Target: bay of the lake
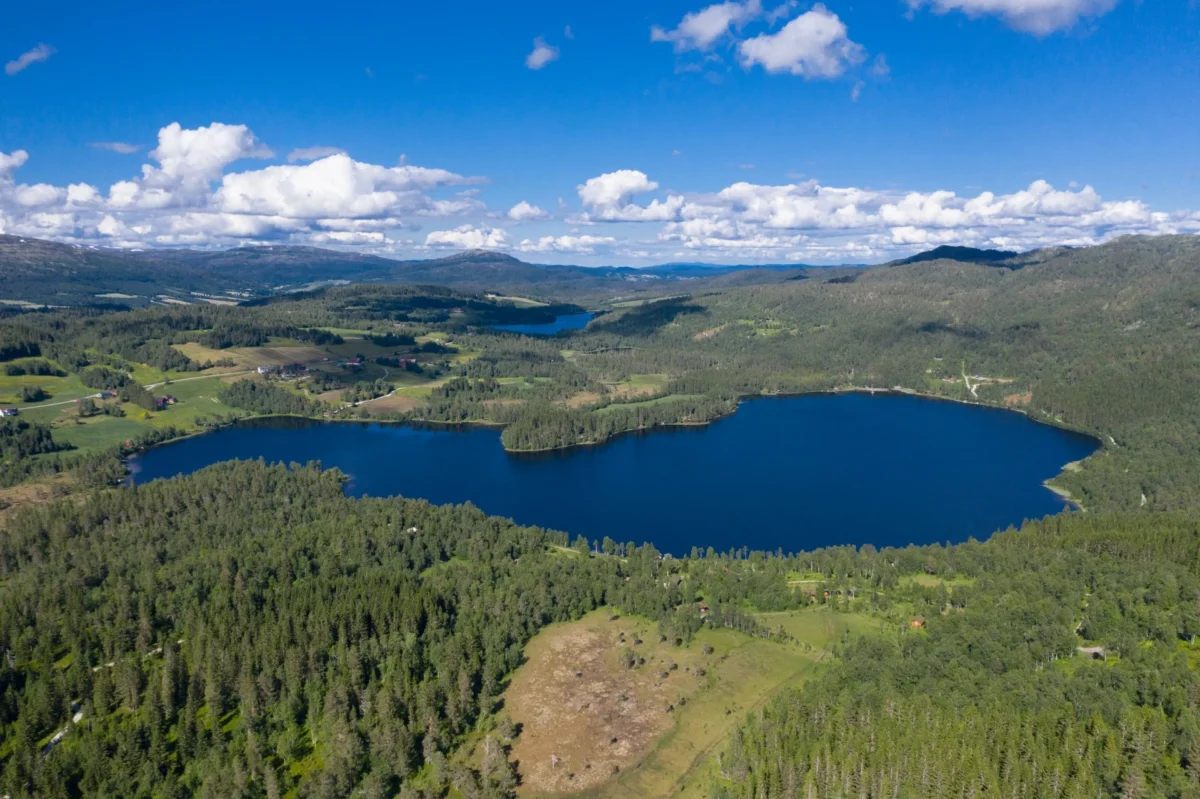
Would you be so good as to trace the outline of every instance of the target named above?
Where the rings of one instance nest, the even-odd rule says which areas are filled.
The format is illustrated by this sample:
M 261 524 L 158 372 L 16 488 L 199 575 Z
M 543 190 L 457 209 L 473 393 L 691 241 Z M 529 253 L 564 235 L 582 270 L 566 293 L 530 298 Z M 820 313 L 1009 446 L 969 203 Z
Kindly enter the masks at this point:
M 1000 528 L 1063 511 L 1065 502 L 1042 484 L 1069 463 L 1087 457 L 1096 449 L 1095 439 L 1039 424 L 1018 413 L 896 395 L 837 394 L 764 399 L 744 403 L 734 415 L 704 427 L 666 428 L 621 437 L 602 445 L 538 454 L 511 454 L 503 450 L 497 429 L 473 428 L 458 430 L 374 423 L 327 423 L 290 418 L 259 419 L 154 448 L 130 462 L 135 483 L 187 473 L 233 457 L 289 463 L 319 462 L 347 473 L 347 494 L 423 498 L 437 504 L 471 502 L 488 513 L 597 540 L 607 536 L 619 542 L 652 542 L 662 551 L 685 555 L 692 547 L 797 551 L 840 544 L 895 546 L 984 538 Z

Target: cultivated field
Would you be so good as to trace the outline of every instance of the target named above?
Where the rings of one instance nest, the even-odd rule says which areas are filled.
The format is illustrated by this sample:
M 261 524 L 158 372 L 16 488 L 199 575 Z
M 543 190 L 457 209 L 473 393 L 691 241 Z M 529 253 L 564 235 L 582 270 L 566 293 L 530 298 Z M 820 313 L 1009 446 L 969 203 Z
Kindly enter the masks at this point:
M 370 416 L 379 416 L 394 413 L 403 413 L 414 409 L 422 405 L 421 400 L 411 396 L 395 393 L 390 396 L 358 404 L 358 410 L 367 412 Z
M 330 353 L 320 348 L 309 346 L 273 346 L 269 347 L 233 348 L 221 351 L 226 357 L 231 358 L 240 365 L 244 365 L 249 368 L 256 368 L 260 366 L 280 366 L 293 363 L 310 364 L 317 363 L 330 359 Z

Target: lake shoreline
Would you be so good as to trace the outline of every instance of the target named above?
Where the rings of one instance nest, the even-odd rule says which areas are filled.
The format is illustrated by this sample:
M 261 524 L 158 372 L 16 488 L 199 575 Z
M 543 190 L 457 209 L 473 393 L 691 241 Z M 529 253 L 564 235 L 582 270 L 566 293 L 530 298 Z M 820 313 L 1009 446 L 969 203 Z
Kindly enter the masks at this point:
M 534 449 L 517 449 L 502 445 L 504 452 L 512 457 L 541 456 L 606 445 L 628 435 L 648 435 L 660 429 L 704 428 L 735 415 L 743 403 L 759 399 L 779 399 L 852 394 L 906 396 L 928 401 L 939 401 L 1019 414 L 1036 424 L 1086 437 L 1096 444 L 1094 452 L 1086 458 L 1063 466 L 1058 473 L 1042 481 L 1042 485 L 1061 499 L 1072 509 L 1086 511 L 1083 505 L 1066 489 L 1053 483 L 1073 465 L 1080 466 L 1097 453 L 1104 451 L 1106 446 L 1102 437 L 1059 421 L 1036 418 L 1024 409 L 1007 407 L 980 401 L 941 396 L 899 386 L 890 388 L 867 386 L 842 386 L 829 389 L 802 391 L 765 392 L 740 395 L 731 411 L 706 420 L 659 423 L 619 432 L 603 439 Z M 141 454 L 151 449 L 175 443 L 248 422 L 278 418 L 302 419 L 315 422 L 342 422 L 420 427 L 502 430 L 506 425 L 485 420 L 475 420 L 456 422 L 420 419 L 357 418 L 329 416 L 307 416 L 292 414 L 270 414 L 257 416 L 249 415 L 209 429 L 192 431 L 184 435 L 139 448 L 123 459 L 127 468 Z

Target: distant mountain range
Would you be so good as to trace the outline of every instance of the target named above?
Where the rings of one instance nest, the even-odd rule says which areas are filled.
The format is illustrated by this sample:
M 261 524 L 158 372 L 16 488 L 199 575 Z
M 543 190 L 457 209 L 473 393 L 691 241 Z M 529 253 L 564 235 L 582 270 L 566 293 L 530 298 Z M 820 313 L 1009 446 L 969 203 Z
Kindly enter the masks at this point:
M 0 299 L 10 304 L 61 305 L 142 305 L 153 302 L 226 302 L 337 283 L 371 282 L 442 285 L 469 291 L 529 292 L 548 299 L 678 293 L 677 282 L 687 281 L 689 292 L 763 283 L 804 276 L 811 267 L 803 265 L 723 266 L 687 263 L 638 268 L 531 264 L 502 253 L 476 249 L 429 260 L 403 260 L 302 246 L 257 246 L 218 251 L 175 249 L 136 251 L 95 248 L 0 234 Z
M 429 260 L 403 260 L 303 246 L 252 246 L 219 251 L 176 249 L 130 251 L 81 246 L 0 234 L 0 300 L 9 305 L 143 305 L 154 302 L 229 302 L 332 284 L 368 282 L 442 285 L 465 291 L 495 291 L 513 294 L 528 293 L 542 298 L 599 301 L 608 298 L 692 293 L 805 278 L 829 268 L 801 264 L 725 265 L 673 263 L 641 268 L 530 264 L 503 253 L 476 249 Z M 1015 252 L 944 246 L 889 264 L 895 266 L 943 259 L 1016 269 L 1025 263 Z M 855 264 L 834 269 L 835 280 L 853 280 Z

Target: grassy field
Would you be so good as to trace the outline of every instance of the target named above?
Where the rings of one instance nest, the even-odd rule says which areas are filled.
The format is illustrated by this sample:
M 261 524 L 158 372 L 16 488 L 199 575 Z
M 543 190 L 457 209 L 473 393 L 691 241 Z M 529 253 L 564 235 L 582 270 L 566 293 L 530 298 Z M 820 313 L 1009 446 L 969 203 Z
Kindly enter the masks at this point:
M 703 395 L 676 394 L 639 401 L 613 404 L 596 410 L 597 414 L 609 413 L 623 409 L 634 409 L 640 407 L 648 407 L 665 403 L 684 400 L 699 399 Z
M 935 588 L 943 585 L 950 590 L 959 587 L 973 586 L 976 582 L 975 578 L 967 577 L 956 577 L 946 578 L 935 575 L 912 575 L 903 577 L 899 580 L 902 586 L 908 586 L 914 584 L 927 588 Z
M 514 720 L 525 726 L 511 753 L 523 778 L 521 794 L 529 798 L 568 794 L 604 799 L 708 795 L 720 748 L 739 721 L 781 690 L 810 679 L 830 656 L 830 648 L 846 634 L 887 634 L 887 623 L 862 614 L 835 613 L 824 607 L 801 611 L 760 615 L 769 628 L 783 627 L 797 641 L 783 642 L 756 638 L 729 630 L 701 630 L 690 644 L 680 647 L 658 641 L 656 624 L 633 616 L 610 620 L 611 610 L 600 610 L 572 623 L 555 625 L 537 635 L 526 648 L 526 663 L 511 677 L 504 704 Z M 631 650 L 646 663 L 629 668 L 624 657 Z
M 53 433 L 55 438 L 71 445 L 84 452 L 104 450 L 141 435 L 146 429 L 145 423 L 131 418 L 122 418 L 107 416 L 97 416 L 87 419 L 66 422 L 55 426 Z
M 780 628 L 803 645 L 807 645 L 819 653 L 828 653 L 845 635 L 884 635 L 892 628 L 892 624 L 882 619 L 858 613 L 835 612 L 827 606 L 818 606 L 801 612 L 759 613 L 758 620 L 771 631 Z M 825 655 L 818 654 L 819 659 Z
M 507 303 L 520 308 L 547 307 L 548 303 L 525 297 L 488 294 L 489 298 L 493 298 L 502 303 Z
M 243 412 L 219 402 L 219 394 L 226 384 L 221 374 L 197 379 L 186 379 L 160 386 L 154 393 L 168 393 L 177 398 L 179 402 L 160 411 L 148 412 L 138 406 L 127 403 L 121 405 L 126 415 L 122 417 L 99 415 L 79 420 L 74 404 L 41 409 L 39 414 L 26 414 L 38 421 L 51 424 L 55 438 L 70 444 L 83 451 L 103 450 L 138 436 L 151 427 L 174 427 L 189 431 L 197 429 L 196 418 L 217 415 L 225 416 Z
M 36 405 L 23 406 L 20 396 L 23 388 L 41 386 L 50 396 L 49 402 L 74 399 L 85 396 L 96 391 L 83 385 L 75 374 L 63 377 L 31 375 L 7 375 L 0 373 L 0 405 L 13 406 L 23 409 L 36 407 Z M 18 365 L 31 359 L 23 359 L 12 362 Z M 43 359 L 32 359 L 38 361 Z

